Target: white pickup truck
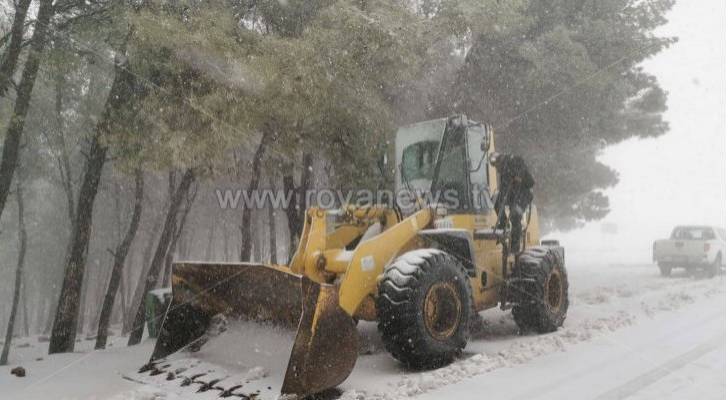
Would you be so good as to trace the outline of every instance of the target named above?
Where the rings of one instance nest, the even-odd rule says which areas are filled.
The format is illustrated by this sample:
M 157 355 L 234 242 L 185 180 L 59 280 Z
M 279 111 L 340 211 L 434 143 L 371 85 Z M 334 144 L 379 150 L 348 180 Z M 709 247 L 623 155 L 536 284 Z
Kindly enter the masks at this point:
M 720 228 L 705 226 L 678 226 L 673 229 L 670 239 L 656 240 L 653 245 L 653 261 L 657 263 L 663 276 L 668 276 L 673 268 L 679 267 L 686 268 L 689 272 L 698 269 L 704 270 L 709 277 L 715 276 L 721 268 L 725 269 L 725 230 Z

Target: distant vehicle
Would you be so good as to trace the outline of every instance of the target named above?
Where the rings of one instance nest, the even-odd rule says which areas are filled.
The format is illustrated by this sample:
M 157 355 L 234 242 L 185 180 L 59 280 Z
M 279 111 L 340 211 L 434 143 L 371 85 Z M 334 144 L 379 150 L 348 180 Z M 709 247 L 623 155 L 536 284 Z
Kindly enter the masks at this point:
M 707 226 L 678 226 L 673 229 L 670 239 L 656 240 L 653 245 L 653 261 L 657 263 L 663 276 L 669 276 L 673 268 L 682 267 L 690 272 L 699 269 L 704 270 L 709 277 L 715 276 L 721 268 L 725 269 L 726 238 L 724 229 Z

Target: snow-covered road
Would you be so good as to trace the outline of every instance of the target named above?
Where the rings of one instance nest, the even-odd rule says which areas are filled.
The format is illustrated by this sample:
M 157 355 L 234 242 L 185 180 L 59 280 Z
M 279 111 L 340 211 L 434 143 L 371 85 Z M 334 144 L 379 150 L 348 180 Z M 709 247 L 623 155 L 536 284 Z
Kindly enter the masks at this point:
M 655 266 L 571 266 L 569 270 L 571 306 L 564 327 L 555 333 L 546 335 L 520 336 L 509 314 L 496 310 L 484 312 L 484 330 L 475 336 L 466 349 L 466 358 L 442 369 L 421 373 L 405 372 L 379 349 L 374 326 L 366 330 L 374 347 L 372 355 L 361 357 L 355 371 L 343 386 L 347 391 L 343 397 L 351 399 L 394 399 L 412 397 L 434 399 L 457 395 L 459 399 L 481 399 L 485 394 L 501 399 L 557 398 L 561 399 L 620 398 L 639 395 L 658 380 L 663 379 L 673 388 L 666 392 L 668 398 L 684 398 L 684 392 L 703 395 L 707 392 L 714 398 L 725 398 L 725 276 L 710 280 L 692 277 L 681 271 L 669 278 L 660 277 Z M 697 365 L 708 363 L 708 371 L 701 373 Z M 678 372 L 680 362 L 685 365 L 685 371 Z
M 553 334 L 520 336 L 508 312 L 493 310 L 483 312 L 483 330 L 475 334 L 461 359 L 447 367 L 427 372 L 406 371 L 385 353 L 374 324 L 362 323 L 359 328 L 364 340 L 362 353 L 350 378 L 341 386 L 343 399 L 438 399 L 457 396 L 458 400 L 488 398 L 509 399 L 616 399 L 689 398 L 714 399 L 725 398 L 725 276 L 708 279 L 688 276 L 679 271 L 671 278 L 660 278 L 656 267 L 648 265 L 603 266 L 569 265 L 571 307 L 564 327 Z M 145 362 L 151 349 L 151 342 L 130 349 L 123 347 L 123 338 L 118 338 L 114 347 L 106 351 L 49 356 L 44 354 L 47 344 L 28 339 L 16 341 L 18 345 L 29 343 L 30 347 L 15 348 L 11 357 L 14 365 L 22 365 L 29 371 L 26 379 L 10 376 L 8 367 L 0 367 L 0 399 L 109 399 L 120 400 L 183 399 L 196 397 L 169 393 L 124 380 L 120 377 Z M 84 341 L 80 346 L 89 347 L 93 343 Z
M 684 399 L 694 397 L 705 399 L 725 399 L 725 311 L 720 307 L 710 307 L 708 302 L 700 301 L 684 307 L 675 313 L 665 313 L 630 327 L 572 346 L 565 346 L 563 350 L 537 358 L 518 366 L 500 369 L 484 375 L 466 379 L 456 385 L 446 386 L 417 397 L 424 399 L 442 399 L 446 395 L 462 399 L 475 399 L 486 393 L 496 399 L 583 399 L 614 400 L 632 398 L 654 399 L 659 398 Z

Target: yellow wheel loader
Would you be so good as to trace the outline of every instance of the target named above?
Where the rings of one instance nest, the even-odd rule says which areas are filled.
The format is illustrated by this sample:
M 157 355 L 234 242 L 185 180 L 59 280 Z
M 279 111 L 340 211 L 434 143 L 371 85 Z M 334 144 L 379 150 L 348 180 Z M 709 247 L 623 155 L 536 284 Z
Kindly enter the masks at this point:
M 357 320 L 376 321 L 386 348 L 396 360 L 412 368 L 435 368 L 453 361 L 467 344 L 470 321 L 477 312 L 497 306 L 510 310 L 521 331 L 550 332 L 562 325 L 568 308 L 568 285 L 563 250 L 556 241 L 539 242 L 538 218 L 535 205 L 524 215 L 521 249 L 511 249 L 508 218 L 494 210 L 492 199 L 499 189 L 497 171 L 486 161 L 495 148 L 492 128 L 459 115 L 401 127 L 397 132 L 393 154 L 397 164 L 396 192 L 410 193 L 415 200 L 407 205 L 345 206 L 338 210 L 308 209 L 298 247 L 288 265 L 265 265 L 253 263 L 175 262 L 172 280 L 173 298 L 167 310 L 150 362 L 139 371 L 142 381 L 168 382 L 219 397 L 254 398 L 303 397 L 328 390 L 343 382 L 353 370 L 358 353 Z M 445 197 L 424 199 L 427 195 L 443 192 Z

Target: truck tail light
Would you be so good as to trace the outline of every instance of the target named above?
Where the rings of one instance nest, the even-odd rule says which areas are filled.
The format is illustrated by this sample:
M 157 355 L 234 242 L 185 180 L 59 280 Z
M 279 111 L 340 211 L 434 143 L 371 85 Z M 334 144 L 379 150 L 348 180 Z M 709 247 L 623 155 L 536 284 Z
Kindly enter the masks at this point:
M 708 252 L 710 249 L 710 245 L 709 243 L 705 243 L 704 246 L 704 252 Z

